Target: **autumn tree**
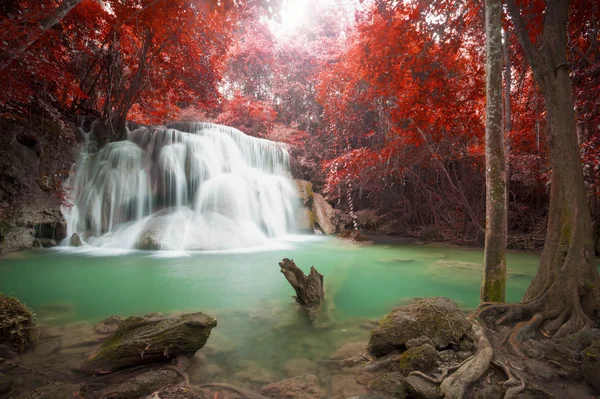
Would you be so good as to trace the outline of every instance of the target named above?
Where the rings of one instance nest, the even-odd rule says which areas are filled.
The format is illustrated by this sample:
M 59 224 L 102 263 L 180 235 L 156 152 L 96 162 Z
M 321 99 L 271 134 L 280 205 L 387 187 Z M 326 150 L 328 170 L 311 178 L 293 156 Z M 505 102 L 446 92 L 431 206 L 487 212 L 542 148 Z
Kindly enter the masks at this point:
M 532 7 L 525 11 L 513 0 L 507 0 L 507 7 L 519 41 L 545 101 L 550 162 L 552 169 L 548 225 L 546 239 L 537 274 L 528 289 L 521 304 L 492 306 L 483 309 L 482 314 L 488 315 L 498 312 L 504 313 L 498 323 L 530 316 L 528 323 L 524 323 L 514 330 L 513 337 L 518 340 L 520 330 L 525 326 L 542 327 L 555 337 L 562 337 L 587 327 L 594 326 L 593 314 L 599 307 L 600 281 L 593 257 L 591 221 L 586 192 L 576 131 L 576 121 L 571 81 L 566 53 L 567 45 L 567 24 L 569 16 L 569 0 L 547 2 L 542 12 L 530 13 L 540 8 Z
M 486 228 L 484 254 L 483 277 L 481 289 L 481 302 L 505 302 L 506 268 L 507 214 L 506 179 L 504 149 L 504 141 L 502 95 L 502 59 L 503 53 L 501 29 L 502 23 L 502 0 L 486 0 L 485 8 L 486 24 L 486 122 L 485 130 L 486 160 Z

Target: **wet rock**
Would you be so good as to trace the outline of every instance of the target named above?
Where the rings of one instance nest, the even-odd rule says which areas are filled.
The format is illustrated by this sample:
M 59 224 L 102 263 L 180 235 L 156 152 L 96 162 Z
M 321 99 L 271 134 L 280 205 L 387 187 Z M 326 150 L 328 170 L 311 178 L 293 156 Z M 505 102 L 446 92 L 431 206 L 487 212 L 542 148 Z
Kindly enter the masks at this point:
M 551 368 L 547 365 L 541 362 L 532 359 L 528 359 L 530 360 L 525 361 L 525 370 L 535 378 L 540 381 L 545 382 L 550 382 L 555 378 L 555 374 Z
M 29 393 L 19 396 L 19 399 L 63 399 L 80 397 L 84 397 L 82 393 L 82 384 L 72 384 L 60 382 L 54 382 L 43 386 Z
M 305 376 L 297 377 L 277 382 L 264 386 L 261 391 L 263 395 L 274 398 L 287 399 L 319 399 L 327 397 L 326 391 L 321 386 L 319 378 L 313 375 L 307 375 Z
M 504 389 L 499 386 L 489 385 L 485 386 L 479 390 L 475 391 L 473 395 L 474 399 L 503 399 L 505 393 Z
M 161 389 L 157 393 L 151 397 L 157 399 L 209 399 L 208 394 L 203 390 L 197 387 L 191 386 L 181 387 L 183 386 L 171 386 Z
M 17 356 L 18 355 L 10 346 L 2 344 L 1 346 L 0 344 L 0 358 L 7 359 L 11 359 Z
M 318 364 L 308 359 L 291 359 L 284 363 L 283 368 L 284 372 L 290 377 L 294 377 L 311 374 L 317 374 Z
M 442 397 L 439 391 L 439 387 L 435 384 L 420 377 L 415 375 L 408 375 L 405 380 L 408 392 L 410 397 L 414 399 L 437 399 Z
M 103 390 L 102 397 L 114 399 L 121 399 L 145 397 L 159 389 L 164 387 L 182 382 L 183 378 L 180 374 L 175 371 L 167 369 L 163 369 L 146 372 L 117 385 L 111 386 Z
M 342 374 L 337 374 L 330 377 L 330 385 L 331 389 L 330 391 L 331 397 L 339 397 L 344 398 L 354 396 L 358 396 L 367 393 L 366 387 L 358 383 L 354 375 L 346 373 Z
M 13 351 L 18 353 L 22 352 L 33 344 L 37 340 L 39 333 L 31 310 L 17 299 L 0 293 L 0 344 L 6 345 Z
M 350 343 L 344 345 L 333 353 L 330 357 L 331 360 L 341 360 L 358 356 L 363 354 L 368 343 L 365 341 L 356 342 Z
M 61 348 L 60 340 L 56 339 L 48 340 L 42 343 L 36 344 L 34 348 L 34 352 L 37 356 L 42 357 L 47 357 L 52 355 L 58 352 Z
M 12 228 L 5 233 L 4 239 L 0 244 L 1 253 L 5 253 L 33 248 L 35 238 L 34 238 L 32 229 L 26 227 L 20 226 Z
M 370 372 L 364 372 L 356 377 L 356 380 L 359 384 L 364 385 L 368 385 L 369 382 L 378 377 L 378 375 L 374 373 Z
M 79 247 L 83 245 L 83 243 L 80 236 L 76 233 L 73 233 L 70 239 L 70 245 L 74 247 Z
M 58 245 L 56 240 L 48 238 L 40 238 L 38 239 L 43 248 L 48 248 L 55 247 Z
M 171 318 L 156 320 L 150 320 L 137 316 L 129 317 L 120 324 L 118 328 L 88 360 L 81 369 L 90 372 L 108 372 L 127 367 L 135 366 L 182 355 L 190 357 L 205 345 L 211 331 L 217 324 L 216 319 L 202 313 L 190 313 Z
M 597 341 L 584 350 L 583 356 L 583 360 L 581 366 L 581 372 L 585 380 L 593 387 L 597 394 L 600 394 L 600 341 Z
M 430 338 L 429 338 L 425 336 L 421 336 L 421 337 L 409 339 L 405 344 L 406 348 L 410 348 L 417 347 L 427 344 L 434 346 L 434 345 Z
M 92 328 L 96 333 L 103 334 L 107 334 L 115 332 L 118 328 L 121 323 L 123 322 L 124 318 L 114 315 L 116 316 L 111 316 L 101 321 Z
M 160 250 L 162 246 L 161 243 L 161 236 L 159 231 L 155 230 L 145 230 L 140 236 L 136 244 L 136 248 L 142 250 Z
M 428 372 L 432 370 L 436 367 L 436 362 L 439 358 L 438 353 L 433 346 L 426 344 L 421 346 L 410 348 L 401 355 L 400 360 L 400 369 L 405 375 L 412 371 L 418 370 L 424 372 Z
M 370 394 L 378 394 L 387 397 L 392 398 L 405 399 L 407 396 L 406 382 L 404 376 L 398 372 L 393 372 L 391 373 L 386 373 L 369 383 L 367 389 Z
M 580 352 L 596 342 L 600 342 L 600 329 L 588 329 L 586 330 L 581 330 L 569 336 L 558 341 L 560 345 L 562 345 L 567 348 L 571 350 L 576 352 Z
M 433 297 L 420 300 L 411 304 L 394 309 L 383 318 L 377 328 L 373 331 L 368 348 L 371 353 L 376 356 L 382 356 L 395 350 L 404 348 L 408 340 L 426 335 L 438 349 L 443 349 L 454 343 L 458 343 L 471 326 L 455 302 L 447 298 L 441 297 Z
M 9 377 L 2 373 L 0 373 L 0 395 L 1 395 L 10 391 L 13 384 L 13 379 Z
M 240 381 L 249 382 L 254 384 L 258 384 L 259 386 L 271 383 L 277 380 L 276 376 L 271 372 L 263 368 L 252 362 L 248 361 L 240 362 L 239 367 L 243 369 L 235 373 L 234 376 L 236 380 Z

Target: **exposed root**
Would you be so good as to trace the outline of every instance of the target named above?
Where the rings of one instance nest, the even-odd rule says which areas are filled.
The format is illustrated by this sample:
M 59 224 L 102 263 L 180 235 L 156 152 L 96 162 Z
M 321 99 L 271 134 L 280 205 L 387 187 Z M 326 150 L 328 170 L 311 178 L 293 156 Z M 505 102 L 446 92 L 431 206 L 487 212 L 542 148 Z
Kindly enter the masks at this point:
M 444 395 L 445 399 L 460 399 L 466 396 L 466 390 L 471 384 L 480 378 L 488 369 L 493 357 L 493 349 L 481 326 L 478 321 L 472 321 L 472 332 L 476 349 L 475 355 L 465 361 L 458 369 L 455 373 L 443 380 L 440 386 L 440 392 Z
M 515 355 L 521 357 L 526 357 L 523 353 L 520 348 L 520 343 L 525 340 L 535 337 L 537 330 L 543 321 L 544 320 L 543 315 L 538 313 L 534 315 L 531 319 L 526 322 L 521 322 L 516 325 L 508 337 L 507 342 L 508 347 L 510 352 Z
M 408 374 L 410 375 L 416 375 L 421 377 L 429 381 L 434 383 L 439 384 L 445 379 L 449 372 L 458 369 L 467 362 L 471 360 L 475 356 L 473 355 L 459 363 L 451 366 L 441 368 L 441 372 L 442 372 L 440 376 L 436 378 L 429 376 L 419 371 L 413 371 Z
M 525 387 L 525 382 L 519 375 L 516 371 L 511 373 L 510 368 L 499 360 L 493 360 L 491 363 L 503 370 L 506 375 L 508 379 L 503 384 L 503 386 L 506 390 L 504 397 L 504 399 L 511 399 L 515 398 L 518 394 L 524 391 Z
M 257 394 L 243 388 L 236 387 L 232 385 L 224 383 L 208 383 L 198 386 L 201 388 L 207 387 L 208 388 L 219 388 L 228 389 L 236 393 L 241 395 L 245 398 L 250 399 L 269 399 L 261 395 Z

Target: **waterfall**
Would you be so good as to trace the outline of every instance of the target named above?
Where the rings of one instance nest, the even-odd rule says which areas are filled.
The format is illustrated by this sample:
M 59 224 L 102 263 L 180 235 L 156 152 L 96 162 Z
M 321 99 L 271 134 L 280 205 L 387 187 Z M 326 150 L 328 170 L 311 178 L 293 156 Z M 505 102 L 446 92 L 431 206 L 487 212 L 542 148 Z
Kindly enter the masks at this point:
M 68 238 L 74 233 L 79 234 L 87 244 L 100 247 L 164 250 L 220 250 L 252 247 L 263 245 L 270 239 L 284 236 L 294 231 L 296 212 L 299 200 L 289 172 L 289 155 L 281 144 L 249 136 L 234 128 L 207 123 L 178 123 L 160 127 L 139 127 L 129 131 L 127 140 L 107 144 L 98 151 L 90 133 L 85 135 L 87 142 L 72 174 L 65 184 L 72 200 L 62 210 L 68 226 Z

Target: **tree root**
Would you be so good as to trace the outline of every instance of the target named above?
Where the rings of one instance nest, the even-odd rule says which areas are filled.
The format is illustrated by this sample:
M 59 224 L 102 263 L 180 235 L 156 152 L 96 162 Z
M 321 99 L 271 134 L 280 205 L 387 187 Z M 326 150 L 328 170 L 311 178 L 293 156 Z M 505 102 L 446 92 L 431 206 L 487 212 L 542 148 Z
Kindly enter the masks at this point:
M 525 387 L 525 382 L 516 371 L 512 372 L 508 366 L 498 360 L 492 360 L 492 364 L 499 368 L 503 370 L 506 375 L 508 379 L 503 384 L 503 386 L 506 390 L 504 397 L 504 399 L 513 399 L 520 393 L 524 391 Z
M 460 399 L 466 396 L 466 390 L 471 384 L 480 378 L 488 369 L 493 357 L 493 349 L 480 324 L 475 319 L 472 323 L 472 332 L 476 349 L 475 355 L 468 359 L 460 366 L 456 372 L 443 380 L 440 386 L 440 392 L 444 395 L 445 399 Z
M 440 376 L 436 378 L 427 375 L 422 372 L 418 371 L 413 371 L 408 374 L 410 375 L 416 375 L 421 377 L 429 381 L 434 383 L 439 384 L 445 379 L 449 372 L 458 369 L 467 362 L 471 360 L 475 356 L 470 356 L 470 357 L 459 363 L 455 365 L 444 367 L 441 370 L 442 372 Z
M 232 385 L 224 383 L 208 383 L 206 384 L 199 385 L 200 388 L 221 388 L 228 389 L 234 392 L 243 396 L 248 399 L 269 399 L 261 395 L 257 394 L 243 388 L 236 387 Z

